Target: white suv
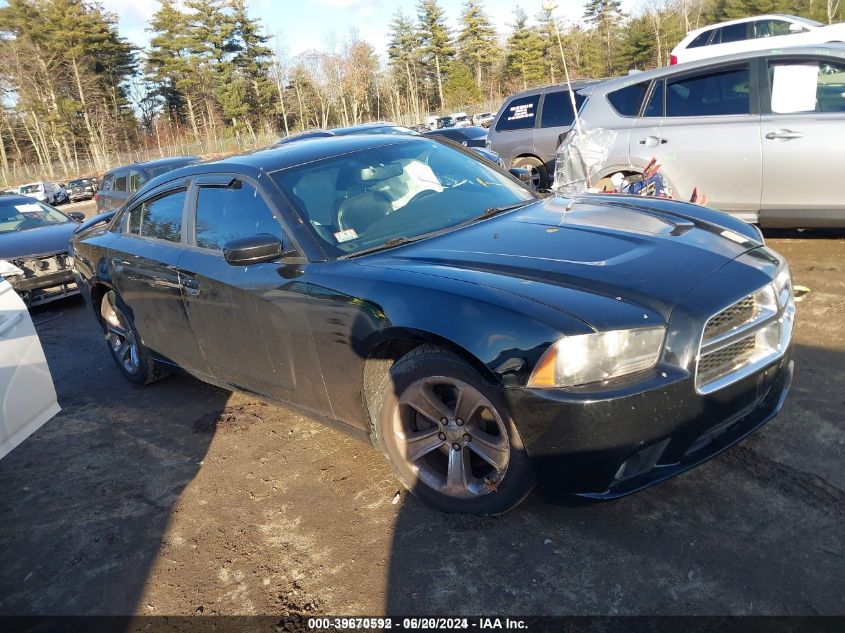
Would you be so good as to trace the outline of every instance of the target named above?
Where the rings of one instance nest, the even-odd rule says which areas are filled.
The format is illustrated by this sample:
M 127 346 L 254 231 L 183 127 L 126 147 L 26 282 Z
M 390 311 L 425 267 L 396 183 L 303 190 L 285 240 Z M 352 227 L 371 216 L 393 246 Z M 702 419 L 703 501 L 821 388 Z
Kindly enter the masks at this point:
M 845 23 L 827 25 L 808 19 L 791 15 L 769 14 L 739 19 L 708 26 L 690 32 L 671 52 L 670 64 L 680 63 L 736 53 L 794 46 L 806 46 L 838 42 L 845 42 Z

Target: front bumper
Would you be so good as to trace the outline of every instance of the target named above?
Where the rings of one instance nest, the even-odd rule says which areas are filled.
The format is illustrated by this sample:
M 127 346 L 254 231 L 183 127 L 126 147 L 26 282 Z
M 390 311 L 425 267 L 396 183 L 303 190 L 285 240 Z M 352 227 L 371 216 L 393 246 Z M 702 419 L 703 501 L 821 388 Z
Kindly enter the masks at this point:
M 758 372 L 707 396 L 696 393 L 693 376 L 684 371 L 660 366 L 650 378 L 600 394 L 572 391 L 519 388 L 504 389 L 504 394 L 528 453 L 537 470 L 546 497 L 572 494 L 595 499 L 610 499 L 624 496 L 682 473 L 715 456 L 741 440 L 775 416 L 782 407 L 792 380 L 791 346 L 783 356 Z
M 13 262 L 24 270 L 24 276 L 9 277 L 8 280 L 27 306 L 32 307 L 77 294 L 79 292 L 73 270 L 67 258 L 62 255 L 21 260 L 17 260 Z M 44 268 L 35 265 L 36 262 L 44 262 Z

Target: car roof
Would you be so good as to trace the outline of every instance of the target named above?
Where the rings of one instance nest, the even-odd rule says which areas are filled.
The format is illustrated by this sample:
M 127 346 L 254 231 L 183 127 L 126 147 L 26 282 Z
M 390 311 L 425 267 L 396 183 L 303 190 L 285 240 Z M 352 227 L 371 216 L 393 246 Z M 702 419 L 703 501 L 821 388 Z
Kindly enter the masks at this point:
M 346 127 L 332 128 L 331 131 L 335 134 L 340 136 L 349 134 L 353 134 L 360 131 L 370 129 L 382 127 L 404 127 L 391 122 L 380 121 L 378 122 L 370 122 Z
M 543 93 L 554 90 L 566 89 L 569 87 L 565 82 L 560 84 L 551 84 L 537 87 L 521 91 L 512 95 L 508 101 L 518 97 L 530 96 Z M 584 88 L 595 85 L 605 80 L 602 79 L 577 79 L 570 82 L 574 91 L 578 91 Z
M 146 191 L 168 181 L 206 173 L 217 173 L 230 171 L 259 177 L 263 173 L 269 173 L 308 163 L 372 148 L 410 142 L 433 142 L 420 135 L 351 135 L 318 137 L 306 139 L 293 143 L 274 146 L 220 159 L 179 168 L 151 179 L 139 192 Z
M 606 93 L 622 87 L 672 75 L 701 68 L 707 68 L 735 62 L 755 59 L 761 57 L 789 57 L 799 55 L 814 55 L 825 54 L 834 56 L 845 60 L 845 44 L 827 44 L 823 45 L 789 47 L 742 52 L 672 65 L 606 80 L 592 86 L 586 93 L 590 94 L 600 91 Z
M 106 175 L 121 169 L 136 168 L 141 168 L 143 169 L 164 166 L 178 162 L 182 162 L 186 160 L 201 160 L 198 156 L 189 155 L 185 156 L 180 156 L 133 163 L 118 166 L 109 170 Z
M 772 13 L 734 19 L 708 25 L 699 28 L 691 31 L 687 35 L 699 34 L 703 32 L 726 26 L 768 19 L 782 19 L 805 22 L 808 19 L 788 14 L 781 14 Z

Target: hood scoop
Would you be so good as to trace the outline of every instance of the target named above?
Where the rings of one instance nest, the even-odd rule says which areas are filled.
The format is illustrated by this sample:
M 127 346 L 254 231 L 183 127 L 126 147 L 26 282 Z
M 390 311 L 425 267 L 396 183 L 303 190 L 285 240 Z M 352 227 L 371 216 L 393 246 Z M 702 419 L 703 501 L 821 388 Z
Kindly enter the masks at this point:
M 682 218 L 671 217 L 642 208 L 617 206 L 597 207 L 593 205 L 577 203 L 565 211 L 560 224 L 587 226 L 595 228 L 601 228 L 653 236 L 679 236 L 695 228 L 695 223 Z

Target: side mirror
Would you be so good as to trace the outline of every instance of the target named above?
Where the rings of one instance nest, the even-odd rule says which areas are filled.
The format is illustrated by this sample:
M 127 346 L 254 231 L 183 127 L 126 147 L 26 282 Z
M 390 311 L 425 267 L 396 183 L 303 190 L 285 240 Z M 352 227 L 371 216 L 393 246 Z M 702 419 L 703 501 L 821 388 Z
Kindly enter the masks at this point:
M 83 222 L 85 220 L 85 216 L 84 213 L 77 211 L 72 211 L 67 213 L 68 216 L 73 219 L 79 222 Z
M 268 234 L 258 234 L 232 240 L 224 245 L 223 250 L 224 258 L 230 265 L 237 266 L 266 262 L 278 259 L 282 256 L 282 244 L 278 237 Z
M 790 23 L 789 28 L 789 32 L 794 34 L 795 33 L 801 33 L 805 31 L 804 26 L 803 28 L 800 24 L 794 23 Z

